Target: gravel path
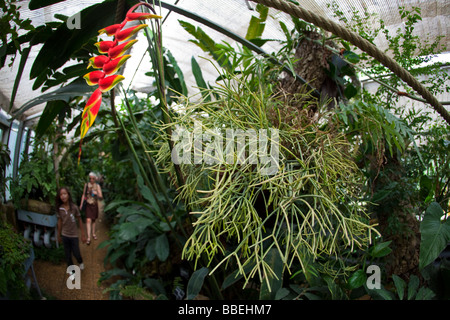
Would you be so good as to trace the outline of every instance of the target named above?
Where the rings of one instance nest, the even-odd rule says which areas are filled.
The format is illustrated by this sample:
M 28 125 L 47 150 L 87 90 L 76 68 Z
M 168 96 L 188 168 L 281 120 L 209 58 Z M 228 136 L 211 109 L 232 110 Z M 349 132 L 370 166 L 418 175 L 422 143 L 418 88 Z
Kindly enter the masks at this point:
M 48 295 L 52 296 L 60 300 L 108 300 L 109 293 L 103 293 L 107 286 L 98 284 L 98 280 L 101 272 L 105 271 L 104 260 L 107 248 L 97 249 L 99 244 L 108 239 L 108 230 L 101 213 L 96 223 L 96 230 L 97 240 L 91 239 L 91 244 L 87 245 L 80 240 L 80 249 L 82 257 L 84 261 L 85 269 L 81 271 L 81 289 L 68 289 L 66 285 L 69 274 L 65 272 L 67 267 L 65 262 L 57 265 L 51 262 L 38 260 L 34 260 L 34 268 L 38 284 L 43 291 Z M 77 259 L 73 258 L 75 264 Z

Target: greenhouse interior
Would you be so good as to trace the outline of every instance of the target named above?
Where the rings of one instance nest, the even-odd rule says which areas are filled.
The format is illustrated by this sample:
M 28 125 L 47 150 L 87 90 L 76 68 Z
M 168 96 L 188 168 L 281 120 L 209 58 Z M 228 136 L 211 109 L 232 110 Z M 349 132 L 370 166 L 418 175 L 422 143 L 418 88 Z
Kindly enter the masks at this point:
M 1 185 L 0 238 L 0 300 L 113 300 L 228 301 L 265 300 L 265 304 L 255 304 L 252 314 L 269 314 L 268 300 L 446 300 L 450 298 L 450 4 L 448 0 L 150 0 L 6 0 L 1 2 L 0 89 Z M 177 314 L 193 314 L 188 305 Z

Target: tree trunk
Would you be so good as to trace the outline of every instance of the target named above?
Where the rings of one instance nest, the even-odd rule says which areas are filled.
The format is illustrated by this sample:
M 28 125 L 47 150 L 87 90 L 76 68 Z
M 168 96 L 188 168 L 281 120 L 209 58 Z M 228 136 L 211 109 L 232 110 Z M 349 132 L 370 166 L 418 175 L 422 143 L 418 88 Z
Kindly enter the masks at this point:
M 385 241 L 392 240 L 391 247 L 393 251 L 387 258 L 386 272 L 388 276 L 395 274 L 407 280 L 413 274 L 420 276 L 418 267 L 419 263 L 420 235 L 419 223 L 415 216 L 408 193 L 408 187 L 403 178 L 403 170 L 399 161 L 393 157 L 384 157 L 385 161 L 383 165 L 377 161 L 378 157 L 373 157 L 371 164 L 373 193 L 387 188 L 392 182 L 397 183 L 397 188 L 393 194 L 385 198 L 373 208 L 378 218 L 381 232 Z M 322 45 L 303 38 L 296 48 L 295 57 L 298 61 L 294 65 L 295 72 L 321 93 L 320 101 L 310 100 L 303 94 L 307 88 L 286 73 L 279 83 L 279 96 L 287 102 L 271 116 L 269 110 L 269 118 L 274 121 L 275 126 L 279 125 L 278 121 L 285 125 L 304 127 L 310 122 L 317 121 L 318 106 L 329 99 L 339 99 L 339 87 L 329 75 L 329 62 L 333 57 L 333 53 Z M 304 35 L 310 39 L 322 41 L 323 36 L 315 32 L 305 31 Z M 329 40 L 324 43 L 331 47 L 337 48 L 335 44 Z M 326 103 L 328 108 L 334 107 L 334 101 Z
M 390 157 L 386 157 L 386 161 L 374 181 L 373 186 L 374 194 L 383 190 L 391 190 L 389 195 L 381 200 L 373 209 L 377 215 L 381 233 L 385 241 L 392 241 L 391 246 L 392 252 L 387 256 L 385 272 L 389 278 L 394 274 L 408 281 L 411 275 L 415 275 L 421 278 L 419 270 L 420 232 L 420 226 L 415 210 L 411 204 L 411 197 L 408 191 L 410 188 L 403 177 L 404 171 L 401 164 L 397 159 Z
M 312 40 L 308 40 L 303 37 L 299 43 L 295 51 L 295 58 L 297 60 L 294 66 L 295 72 L 314 88 L 318 90 L 321 96 L 319 101 L 323 103 L 329 99 L 338 98 L 338 85 L 329 76 L 329 61 L 331 61 L 333 53 L 322 45 L 311 41 L 316 40 L 322 41 L 323 36 L 314 31 L 304 31 L 304 36 Z M 280 81 L 281 89 L 285 96 L 295 99 L 295 94 L 305 92 L 305 86 L 297 81 L 290 75 L 288 74 Z M 334 42 L 327 40 L 324 44 L 331 47 L 336 47 Z M 304 106 L 304 101 L 299 101 L 293 104 L 300 107 Z M 311 112 L 318 112 L 317 108 L 311 108 Z
M 63 130 L 64 120 L 60 120 L 57 125 L 55 134 L 53 142 L 53 160 L 55 176 L 56 186 L 58 189 L 60 186 L 60 170 L 59 170 L 62 157 L 59 148 L 59 141 L 63 134 Z

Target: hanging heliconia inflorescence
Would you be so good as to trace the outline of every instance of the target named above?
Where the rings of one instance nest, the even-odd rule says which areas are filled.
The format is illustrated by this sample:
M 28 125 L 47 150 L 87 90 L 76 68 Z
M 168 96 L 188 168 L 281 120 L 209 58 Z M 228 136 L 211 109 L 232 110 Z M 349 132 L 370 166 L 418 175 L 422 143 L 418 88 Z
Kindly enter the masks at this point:
M 88 100 L 82 114 L 81 132 L 80 139 L 80 146 L 78 158 L 78 164 L 81 156 L 81 147 L 82 141 L 87 132 L 94 122 L 100 108 L 102 100 L 102 93 L 109 91 L 117 84 L 125 78 L 121 75 L 117 75 L 113 74 L 132 56 L 123 54 L 138 41 L 136 40 L 127 40 L 140 30 L 148 26 L 146 24 L 142 24 L 123 29 L 128 22 L 138 20 L 152 19 L 156 18 L 159 19 L 163 17 L 155 14 L 149 13 L 132 12 L 138 7 L 142 5 L 148 6 L 148 3 L 139 3 L 131 7 L 127 13 L 124 21 L 118 24 L 114 24 L 99 30 L 99 34 L 106 34 L 114 37 L 112 41 L 101 41 L 95 44 L 102 55 L 97 56 L 90 58 L 88 67 L 99 69 L 88 73 L 83 77 L 90 86 L 98 85 L 98 87 L 92 94 Z

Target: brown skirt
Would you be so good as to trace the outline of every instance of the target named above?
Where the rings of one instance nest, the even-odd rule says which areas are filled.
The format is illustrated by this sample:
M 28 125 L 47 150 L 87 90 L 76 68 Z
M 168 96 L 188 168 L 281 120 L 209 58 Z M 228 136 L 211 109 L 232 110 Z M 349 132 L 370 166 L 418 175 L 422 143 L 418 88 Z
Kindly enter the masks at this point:
M 94 221 L 98 218 L 98 204 L 91 204 L 87 203 L 86 206 L 86 218 L 88 218 Z

